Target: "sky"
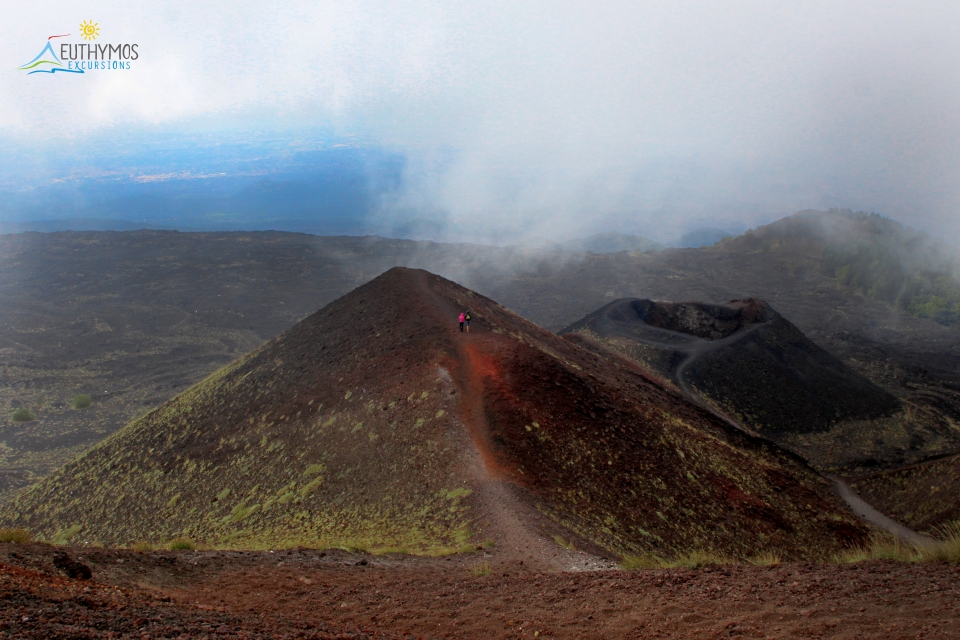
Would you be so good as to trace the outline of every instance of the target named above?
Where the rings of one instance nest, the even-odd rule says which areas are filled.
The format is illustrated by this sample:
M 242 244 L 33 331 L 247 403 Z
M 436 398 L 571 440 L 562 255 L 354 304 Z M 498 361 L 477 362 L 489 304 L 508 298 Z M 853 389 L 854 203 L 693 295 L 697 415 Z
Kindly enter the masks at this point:
M 404 158 L 402 183 L 380 194 L 370 223 L 386 228 L 425 219 L 444 237 L 499 242 L 526 239 L 565 239 L 603 230 L 639 233 L 661 239 L 702 225 L 740 231 L 804 208 L 874 210 L 960 246 L 960 4 L 944 2 L 740 2 L 394 1 L 180 2 L 51 2 L 42 6 L 12 2 L 5 12 L 7 35 L 0 43 L 0 141 L 0 184 L 39 187 L 68 175 L 96 176 L 122 164 L 124 171 L 155 175 L 237 171 L 237 155 L 217 166 L 216 148 L 237 148 L 246 168 L 276 158 L 277 149 L 353 145 Z M 50 35 L 71 34 L 51 42 L 76 44 L 83 20 L 99 24 L 97 43 L 137 43 L 139 57 L 128 70 L 27 75 L 16 68 L 36 57 Z M 161 161 L 155 153 L 130 154 L 129 149 L 153 149 L 168 140 Z

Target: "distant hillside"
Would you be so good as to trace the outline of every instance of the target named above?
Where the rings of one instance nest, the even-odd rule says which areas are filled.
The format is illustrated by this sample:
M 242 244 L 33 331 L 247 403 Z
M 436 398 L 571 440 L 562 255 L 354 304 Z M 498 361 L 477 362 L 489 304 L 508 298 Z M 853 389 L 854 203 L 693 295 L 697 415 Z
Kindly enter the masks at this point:
M 646 251 L 663 249 L 664 245 L 637 235 L 611 232 L 596 234 L 566 242 L 563 246 L 569 249 L 592 252 L 597 254 L 614 253 L 622 251 Z
M 813 243 L 821 253 L 821 267 L 824 274 L 871 297 L 894 305 L 912 315 L 931 319 L 941 324 L 952 326 L 960 324 L 960 261 L 955 251 L 922 232 L 908 228 L 895 221 L 876 214 L 843 210 L 832 210 L 827 212 L 805 211 L 747 233 L 737 240 L 743 245 L 773 248 L 782 243 Z
M 147 229 L 157 230 L 173 228 L 147 223 L 140 223 L 133 221 L 118 219 L 97 219 L 75 218 L 73 219 L 63 219 L 41 220 L 25 222 L 0 222 L 0 233 L 19 233 L 32 231 L 39 232 L 80 231 L 131 231 Z
M 162 231 L 30 233 L 0 236 L 0 403 L 6 408 L 0 426 L 0 501 L 63 465 L 131 421 L 338 298 L 396 265 L 426 269 L 470 286 L 547 329 L 557 331 L 618 298 L 721 301 L 750 298 L 764 299 L 808 338 L 902 402 L 909 411 L 946 429 L 960 422 L 960 327 L 943 325 L 867 295 L 823 272 L 822 260 L 832 228 L 825 222 L 847 220 L 838 212 L 802 212 L 733 239 L 706 248 L 603 254 L 396 240 L 372 237 L 322 237 L 290 233 L 183 233 Z M 890 438 L 863 459 L 895 460 L 900 441 Z M 90 394 L 94 406 L 74 411 L 69 400 L 77 394 Z M 26 407 L 38 417 L 33 422 L 12 422 L 12 411 Z M 940 508 L 939 494 L 912 493 L 930 498 L 932 511 Z
M 819 558 L 864 539 L 865 529 L 813 471 L 767 443 L 746 436 L 647 377 L 627 361 L 602 358 L 519 317 L 487 298 L 427 272 L 395 268 L 338 300 L 125 428 L 5 506 L 0 519 L 4 524 L 26 526 L 48 539 L 117 545 L 139 540 L 157 542 L 181 535 L 222 547 L 357 546 L 431 552 L 463 548 L 503 534 L 502 521 L 518 522 L 548 541 L 551 534 L 618 554 L 655 552 L 664 556 L 699 548 L 743 557 L 766 551 L 793 558 Z M 536 525 L 505 497 L 509 493 L 553 524 Z M 474 313 L 472 333 L 457 331 L 456 314 L 467 307 Z
M 725 239 L 733 237 L 735 234 L 716 228 L 700 228 L 685 233 L 675 240 L 669 243 L 669 246 L 680 248 L 696 248 L 713 245 Z

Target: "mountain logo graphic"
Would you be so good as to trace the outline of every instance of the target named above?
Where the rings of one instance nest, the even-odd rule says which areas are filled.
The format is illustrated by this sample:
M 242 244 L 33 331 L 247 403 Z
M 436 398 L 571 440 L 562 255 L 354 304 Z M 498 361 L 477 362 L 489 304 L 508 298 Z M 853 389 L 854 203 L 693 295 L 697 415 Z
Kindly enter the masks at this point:
M 25 71 L 29 74 L 40 73 L 53 73 L 57 72 L 78 73 L 84 73 L 83 69 L 67 68 L 61 61 L 54 52 L 50 43 L 50 39 L 63 36 L 50 36 L 43 50 L 32 60 L 17 69 Z

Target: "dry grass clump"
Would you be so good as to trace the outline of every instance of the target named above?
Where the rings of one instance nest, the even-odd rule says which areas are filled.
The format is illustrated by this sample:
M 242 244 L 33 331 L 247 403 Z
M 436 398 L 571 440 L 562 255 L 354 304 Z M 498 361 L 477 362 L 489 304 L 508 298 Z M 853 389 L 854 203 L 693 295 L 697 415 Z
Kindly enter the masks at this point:
M 881 534 L 873 534 L 865 545 L 854 547 L 837 554 L 832 558 L 833 562 L 844 564 L 860 562 L 868 560 L 891 560 L 907 562 L 914 562 L 920 559 L 918 550 L 913 546 L 905 543 L 897 537 Z
M 946 562 L 960 564 L 960 520 L 937 528 L 935 538 L 928 544 L 916 546 L 889 534 L 875 534 L 863 545 L 848 549 L 830 558 L 830 562 L 843 564 L 874 560 L 890 560 L 900 562 Z M 729 564 L 747 564 L 755 566 L 777 566 L 783 561 L 776 553 L 770 552 L 759 553 L 741 560 L 731 558 L 707 550 L 693 550 L 668 560 L 652 554 L 624 556 L 620 566 L 625 570 L 671 568 L 693 568 Z
M 0 543 L 8 543 L 25 544 L 33 541 L 33 537 L 29 530 L 22 528 L 2 528 L 0 531 Z
M 782 563 L 781 558 L 776 554 L 772 552 L 763 552 L 750 557 L 746 559 L 747 563 L 754 566 L 776 566 Z
M 188 538 L 177 538 L 170 541 L 167 546 L 169 550 L 195 550 L 196 546 L 194 542 Z
M 649 569 L 663 568 L 662 559 L 650 554 L 644 554 L 642 555 L 630 555 L 624 556 L 621 562 L 621 568 L 626 570 Z
M 143 553 L 145 552 L 149 552 L 154 550 L 154 546 L 146 541 L 138 541 L 133 543 L 128 546 L 129 549 L 134 551 Z
M 730 564 L 734 564 L 738 561 L 709 550 L 696 549 L 666 562 L 664 566 L 667 568 L 698 568 L 706 566 L 717 566 Z
M 869 552 L 871 559 L 879 560 L 910 561 L 920 560 L 918 548 L 901 540 L 900 538 L 887 536 L 878 536 L 871 540 L 869 548 Z
M 884 534 L 874 534 L 866 545 L 848 550 L 833 558 L 834 562 L 847 563 L 869 560 L 891 560 L 903 562 L 943 562 L 960 563 L 960 521 L 936 528 L 937 540 L 927 545 L 917 546 L 907 543 L 896 537 Z
M 706 566 L 717 566 L 738 563 L 733 559 L 709 550 L 695 549 L 670 559 L 666 559 L 652 554 L 634 555 L 624 556 L 621 562 L 621 567 L 626 570 L 668 568 L 698 568 Z
M 937 528 L 938 537 L 940 538 L 941 544 L 935 547 L 925 548 L 920 551 L 923 560 L 930 561 L 940 561 L 954 563 L 960 563 L 960 521 L 954 522 Z
M 51 542 L 56 545 L 65 545 L 69 543 L 71 539 L 81 532 L 83 529 L 83 525 L 73 525 L 71 526 L 57 531 L 53 536 Z
M 479 563 L 472 565 L 470 569 L 472 574 L 479 577 L 489 575 L 492 571 L 492 565 L 488 562 L 484 561 Z

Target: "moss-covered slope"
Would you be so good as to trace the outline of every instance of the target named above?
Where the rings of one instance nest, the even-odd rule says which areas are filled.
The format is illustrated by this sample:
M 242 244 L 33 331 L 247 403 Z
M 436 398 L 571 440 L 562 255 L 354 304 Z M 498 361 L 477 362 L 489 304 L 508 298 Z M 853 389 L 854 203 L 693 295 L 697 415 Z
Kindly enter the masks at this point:
M 463 438 L 456 424 L 454 387 L 437 363 L 445 355 L 435 338 L 441 330 L 429 314 L 410 313 L 416 301 L 410 290 L 380 279 L 335 302 L 247 356 L 235 362 L 136 421 L 25 493 L 7 510 L 6 519 L 16 519 L 50 539 L 73 529 L 75 542 L 122 544 L 137 540 L 156 542 L 184 535 L 211 545 L 234 547 L 273 547 L 283 545 L 397 546 L 423 550 L 464 544 L 468 536 L 462 454 Z
M 511 484 L 522 499 L 545 514 L 560 531 L 617 553 L 673 554 L 699 547 L 742 557 L 769 550 L 787 557 L 822 557 L 863 539 L 865 531 L 815 472 L 770 444 L 747 437 L 649 377 L 628 360 L 599 356 L 577 342 L 542 330 L 490 300 L 427 272 L 395 268 L 314 314 L 285 333 L 143 417 L 20 496 L 0 518 L 51 538 L 112 545 L 188 536 L 201 543 L 224 547 L 357 546 L 426 552 L 460 548 L 472 540 L 497 506 L 484 501 L 481 484 L 491 478 Z M 468 307 L 476 317 L 470 334 L 457 330 L 456 314 Z

